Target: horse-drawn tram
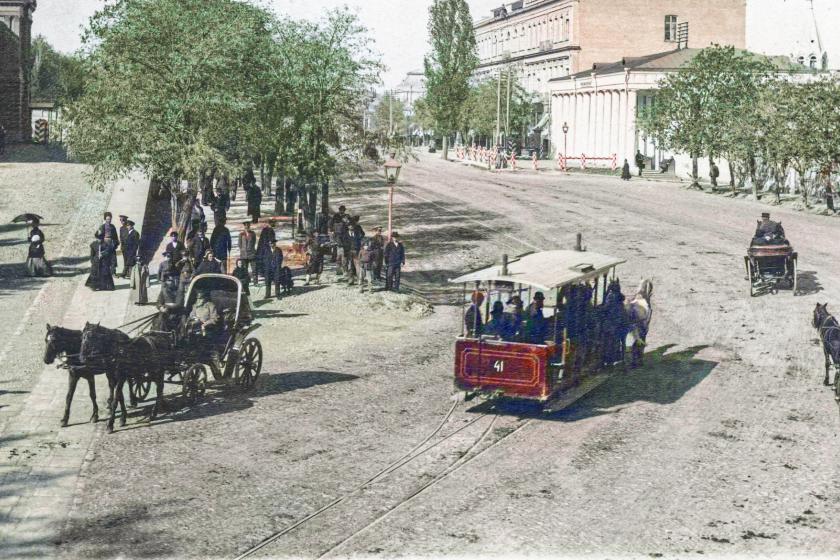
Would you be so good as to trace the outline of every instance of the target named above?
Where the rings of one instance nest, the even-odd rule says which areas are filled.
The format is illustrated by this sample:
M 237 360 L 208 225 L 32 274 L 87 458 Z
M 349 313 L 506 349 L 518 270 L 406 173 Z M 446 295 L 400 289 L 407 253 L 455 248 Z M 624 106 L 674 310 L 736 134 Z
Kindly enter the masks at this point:
M 464 303 L 462 311 L 462 331 L 456 342 L 455 365 L 455 386 L 468 394 L 511 397 L 545 402 L 576 386 L 600 370 L 624 363 L 627 335 L 633 335 L 633 362 L 640 359 L 650 317 L 650 299 L 652 284 L 646 280 L 633 300 L 627 305 L 615 270 L 625 260 L 591 252 L 556 250 L 528 254 L 511 261 L 470 273 L 450 281 L 464 285 Z

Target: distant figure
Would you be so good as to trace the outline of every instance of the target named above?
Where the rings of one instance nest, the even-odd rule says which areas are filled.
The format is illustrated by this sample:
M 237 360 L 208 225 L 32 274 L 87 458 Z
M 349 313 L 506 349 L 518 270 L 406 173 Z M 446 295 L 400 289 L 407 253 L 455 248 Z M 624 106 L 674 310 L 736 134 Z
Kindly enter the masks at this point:
M 497 337 L 503 340 L 508 340 L 512 338 L 510 331 L 511 322 L 505 317 L 504 310 L 504 304 L 500 301 L 495 301 L 490 312 L 490 319 L 485 325 L 484 330 L 484 334 Z
M 275 229 L 276 221 L 270 220 L 268 224 L 264 226 L 259 235 L 256 252 L 256 272 L 264 277 L 267 276 L 267 259 L 271 258 L 272 251 L 275 244 L 277 242 Z
M 196 276 L 202 274 L 222 274 L 221 266 L 218 260 L 216 260 L 212 251 L 208 249 L 203 259 L 199 264 L 195 271 Z
M 148 265 L 144 262 L 143 257 L 138 250 L 137 258 L 131 269 L 130 282 L 131 294 L 131 298 L 135 305 L 144 305 L 148 303 L 148 288 L 150 284 Z
M 767 245 L 779 243 L 787 243 L 785 233 L 781 224 L 770 220 L 770 214 L 766 212 L 761 214 L 761 219 L 758 223 L 752 243 L 754 245 Z
M 382 278 L 382 272 L 384 255 L 385 241 L 384 237 L 382 234 L 383 229 L 380 225 L 374 228 L 374 234 L 371 240 L 372 249 L 374 253 L 374 258 L 372 274 L 375 281 L 381 282 Z
M 306 263 L 306 276 L 305 285 L 309 285 L 314 276 L 315 285 L 320 284 L 320 275 L 323 270 L 324 254 L 323 256 L 321 246 L 316 235 L 309 234 L 307 242 Z
M 251 229 L 251 223 L 247 221 L 242 223 L 244 228 L 239 234 L 239 258 L 243 261 L 245 268 L 250 268 L 252 275 L 252 279 L 255 285 L 258 285 L 258 280 L 256 264 L 256 235 Z
M 248 272 L 247 262 L 241 259 L 237 259 L 235 268 L 231 274 L 240 281 L 244 293 L 250 296 L 250 284 L 251 278 Z
M 386 246 L 385 251 L 385 260 L 387 265 L 386 278 L 386 290 L 391 290 L 399 293 L 400 286 L 401 268 L 405 263 L 405 250 L 404 245 L 400 242 L 398 232 L 393 232 L 391 239 Z
M 32 277 L 44 277 L 52 275 L 51 268 L 45 257 L 45 249 L 39 235 L 32 236 L 28 250 L 28 257 L 26 263 L 27 274 Z
M 369 292 L 373 292 L 373 269 L 375 262 L 375 251 L 372 240 L 368 239 L 363 242 L 358 255 L 358 273 L 359 291 L 363 293 L 365 281 L 367 281 Z
M 478 338 L 484 333 L 484 327 L 481 308 L 485 298 L 483 293 L 477 291 L 472 294 L 471 299 L 472 303 L 466 312 L 464 318 L 467 336 L 473 338 Z
M 246 191 L 247 210 L 247 214 L 252 217 L 252 223 L 258 223 L 260 216 L 260 209 L 262 198 L 262 193 L 254 182 Z
M 639 150 L 635 157 L 635 162 L 638 169 L 638 176 L 641 177 L 645 166 L 645 157 Z
M 4 155 L 6 151 L 6 130 L 1 124 L 0 126 L 0 155 Z
M 95 291 L 100 291 L 104 290 L 111 291 L 115 289 L 114 285 L 112 268 L 116 255 L 116 242 L 112 239 L 110 231 L 106 228 L 104 231 L 104 238 L 93 241 L 90 246 L 91 252 L 91 271 L 86 281 L 85 285 Z
M 625 158 L 622 169 L 621 178 L 626 181 L 630 180 L 632 175 L 631 174 L 629 162 Z
M 538 291 L 534 295 L 533 301 L 526 311 L 526 321 L 524 331 L 524 341 L 533 344 L 544 344 L 548 337 L 548 321 L 545 317 L 543 312 L 544 304 L 544 294 Z
M 220 262 L 221 269 L 223 273 L 227 273 L 228 269 L 228 259 L 230 255 L 232 247 L 232 241 L 230 232 L 226 225 L 226 219 L 221 219 L 214 227 L 210 240 L 210 245 L 215 256 Z
M 31 242 L 33 237 L 37 235 L 40 239 L 41 243 L 45 243 L 45 236 L 42 230 L 39 228 L 40 222 L 38 219 L 34 217 L 26 223 L 31 226 L 31 228 L 28 234 L 27 240 Z
M 140 234 L 134 228 L 135 222 L 127 219 L 126 226 L 127 229 L 122 244 L 122 248 L 124 265 L 122 275 L 123 278 L 129 278 L 137 262 L 138 256 L 140 249 Z
M 710 175 L 711 183 L 712 187 L 718 187 L 718 177 L 720 176 L 720 172 L 718 167 L 716 163 L 712 162 L 710 169 Z
M 275 288 L 275 297 L 280 297 L 282 288 L 283 266 L 284 257 L 279 243 L 275 242 L 270 250 L 265 256 L 263 260 L 264 264 L 265 290 L 264 298 L 267 299 L 271 297 L 272 284 Z

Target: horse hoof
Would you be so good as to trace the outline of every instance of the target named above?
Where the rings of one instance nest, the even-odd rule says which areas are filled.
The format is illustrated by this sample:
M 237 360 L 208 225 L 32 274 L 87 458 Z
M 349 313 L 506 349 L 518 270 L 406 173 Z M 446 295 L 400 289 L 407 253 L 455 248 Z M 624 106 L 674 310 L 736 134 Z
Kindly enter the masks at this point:
M 68 420 L 64 419 L 66 420 L 62 420 L 60 424 L 61 427 L 64 428 L 68 426 Z
M 99 418 L 97 414 L 95 414 L 91 417 L 90 422 L 92 423 L 94 423 L 98 422 Z
M 120 420 L 120 427 L 125 427 L 126 425 L 126 418 L 125 420 L 124 418 Z
M 114 428 L 113 425 L 108 425 L 107 429 L 107 433 L 111 434 L 114 432 Z

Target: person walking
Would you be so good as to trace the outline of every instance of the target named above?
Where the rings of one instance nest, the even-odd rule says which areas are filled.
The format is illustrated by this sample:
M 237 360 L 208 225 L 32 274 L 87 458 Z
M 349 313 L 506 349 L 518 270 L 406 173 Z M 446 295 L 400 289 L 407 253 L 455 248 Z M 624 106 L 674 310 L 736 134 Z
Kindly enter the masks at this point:
M 306 276 L 305 285 L 309 285 L 313 275 L 316 285 L 320 283 L 320 275 L 323 269 L 324 256 L 317 235 L 310 233 L 307 240 L 306 265 Z
M 360 268 L 359 256 L 365 236 L 365 232 L 359 223 L 359 216 L 353 216 L 350 220 L 350 264 L 351 268 L 350 273 L 350 285 L 354 284 L 361 274 Z
M 222 177 L 219 181 L 216 190 L 217 194 L 213 203 L 212 208 L 214 216 L 214 223 L 217 225 L 226 220 L 226 215 L 230 205 L 230 197 L 228 185 L 225 177 Z
M 149 269 L 142 254 L 138 248 L 138 255 L 135 264 L 131 269 L 130 282 L 131 294 L 131 298 L 135 305 L 146 305 L 148 302 L 148 288 L 150 284 Z
M 635 158 L 635 162 L 638 169 L 638 176 L 641 177 L 645 166 L 645 157 L 638 149 Z
M 279 243 L 275 243 L 265 258 L 264 270 L 265 278 L 265 292 L 264 299 L 269 299 L 271 295 L 272 284 L 275 288 L 275 297 L 279 298 L 281 294 L 283 274 L 283 261 L 284 257 Z
M 251 278 L 248 272 L 247 263 L 241 259 L 237 259 L 235 267 L 231 275 L 240 280 L 243 291 L 246 295 L 250 295 L 250 282 Z
M 140 234 L 134 228 L 136 223 L 128 219 L 126 225 L 127 229 L 125 237 L 122 241 L 122 245 L 123 261 L 124 265 L 122 275 L 123 278 L 129 278 L 135 265 L 136 265 L 140 248 Z
M 270 258 L 273 248 L 277 240 L 276 237 L 275 226 L 276 222 L 272 219 L 260 232 L 259 239 L 257 243 L 256 257 L 257 273 L 266 276 L 267 274 L 265 271 L 267 267 L 266 260 Z
M 629 163 L 627 159 L 624 159 L 624 161 L 621 174 L 621 178 L 622 180 L 629 181 L 632 177 Z
M 244 228 L 239 234 L 239 257 L 243 262 L 245 267 L 251 269 L 252 279 L 255 286 L 258 284 L 258 280 L 256 268 L 256 236 L 251 229 L 251 223 L 247 221 L 242 223 Z
M 45 250 L 44 245 L 40 237 L 37 234 L 31 237 L 26 264 L 27 273 L 31 277 L 45 277 L 53 275 L 51 268 L 45 257 Z
M 401 268 L 405 263 L 405 250 L 404 246 L 400 241 L 398 232 L 393 232 L 390 240 L 387 244 L 384 251 L 384 258 L 387 266 L 386 275 L 386 290 L 399 292 L 400 286 Z
M 30 243 L 33 237 L 37 235 L 40 239 L 41 243 L 45 243 L 45 236 L 43 232 L 39 227 L 41 221 L 37 218 L 34 217 L 26 223 L 32 227 L 28 233 L 27 239 Z
M 247 210 L 247 214 L 252 217 L 252 223 L 257 223 L 260 218 L 260 209 L 262 198 L 262 193 L 259 188 L 257 188 L 256 183 L 254 183 L 248 187 L 246 192 Z
M 227 220 L 223 219 L 217 222 L 210 239 L 210 246 L 215 256 L 220 262 L 220 266 L 223 273 L 227 273 L 228 269 L 228 261 L 232 248 L 232 241 L 230 231 L 225 225 Z
M 104 290 L 111 291 L 115 290 L 112 272 L 112 268 L 116 253 L 116 241 L 111 237 L 110 229 L 105 228 L 103 238 L 94 240 L 90 245 L 91 253 L 91 271 L 85 283 L 85 285 L 95 291 L 100 291 Z
M 368 239 L 362 245 L 358 255 L 358 264 L 359 276 L 358 280 L 360 293 L 364 291 L 365 280 L 367 280 L 369 293 L 373 293 L 373 268 L 375 261 L 375 251 L 372 240 Z
M 384 255 L 385 241 L 384 237 L 382 234 L 383 229 L 380 225 L 374 228 L 374 234 L 371 240 L 371 249 L 373 253 L 373 264 L 372 273 L 373 279 L 377 282 L 382 282 L 382 272 Z

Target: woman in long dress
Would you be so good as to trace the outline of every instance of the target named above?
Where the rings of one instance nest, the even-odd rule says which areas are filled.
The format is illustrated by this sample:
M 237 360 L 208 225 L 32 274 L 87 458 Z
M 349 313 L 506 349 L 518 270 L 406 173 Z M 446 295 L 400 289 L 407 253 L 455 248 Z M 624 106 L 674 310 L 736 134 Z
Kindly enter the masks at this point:
M 150 283 L 149 276 L 149 269 L 142 255 L 137 260 L 136 265 L 132 267 L 130 279 L 131 297 L 135 305 L 144 305 L 148 303 L 148 288 Z
M 40 236 L 36 234 L 32 236 L 28 250 L 28 257 L 26 263 L 27 272 L 30 277 L 43 277 L 52 275 L 51 267 L 45 258 L 45 249 Z
M 115 290 L 112 272 L 112 262 L 116 256 L 116 246 L 109 232 L 105 236 L 102 240 L 98 239 L 91 243 L 91 271 L 85 285 L 95 291 L 105 290 L 110 291 Z

